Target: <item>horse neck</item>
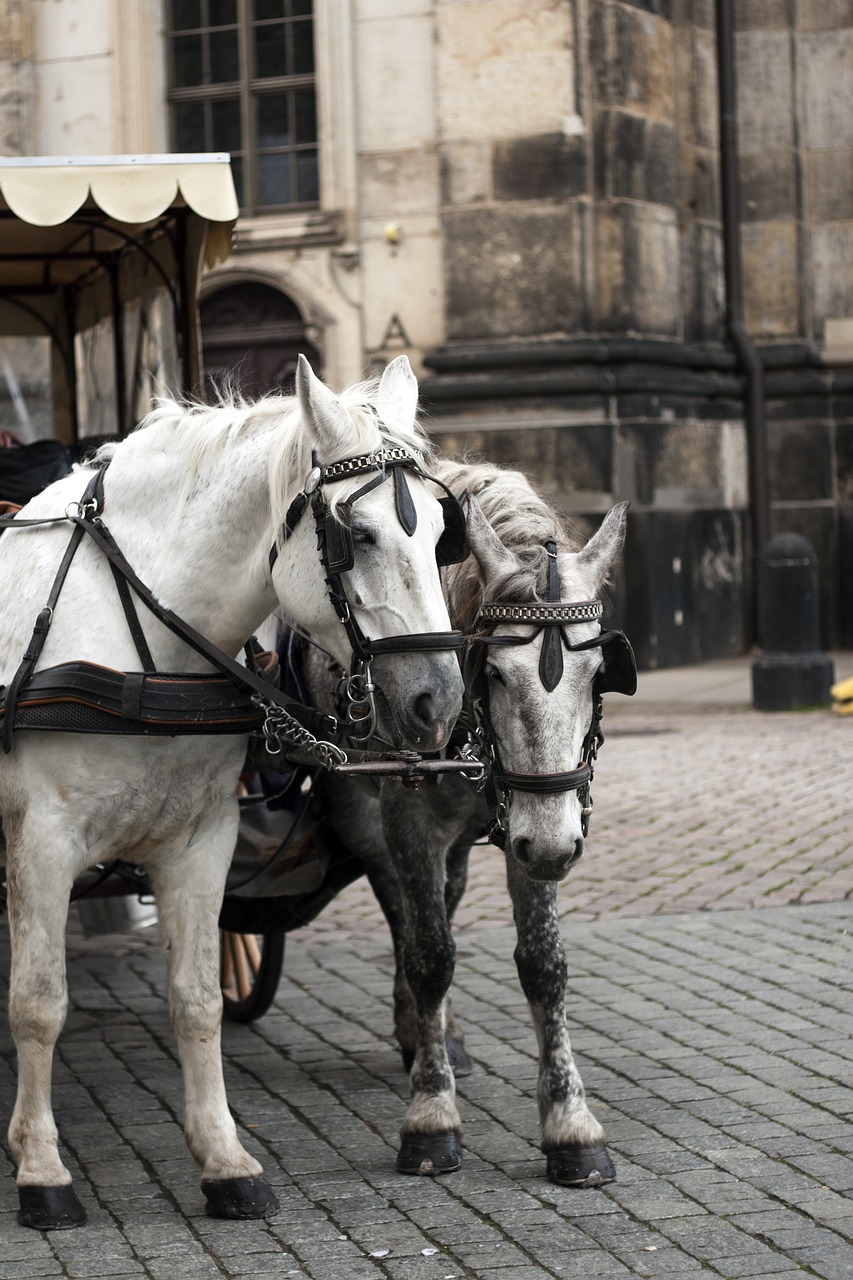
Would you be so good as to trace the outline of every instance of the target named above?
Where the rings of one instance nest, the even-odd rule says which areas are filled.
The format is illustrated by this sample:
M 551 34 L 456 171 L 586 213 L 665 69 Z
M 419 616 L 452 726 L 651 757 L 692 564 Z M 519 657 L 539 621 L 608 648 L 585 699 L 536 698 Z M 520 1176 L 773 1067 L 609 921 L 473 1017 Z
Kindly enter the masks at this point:
M 166 452 L 146 467 L 144 459 L 118 453 L 106 472 L 104 520 L 135 569 L 158 598 L 227 652 L 235 653 L 277 604 L 265 565 L 272 533 L 265 440 L 251 437 L 228 446 L 217 466 L 197 477 L 187 497 L 180 495 L 179 458 Z

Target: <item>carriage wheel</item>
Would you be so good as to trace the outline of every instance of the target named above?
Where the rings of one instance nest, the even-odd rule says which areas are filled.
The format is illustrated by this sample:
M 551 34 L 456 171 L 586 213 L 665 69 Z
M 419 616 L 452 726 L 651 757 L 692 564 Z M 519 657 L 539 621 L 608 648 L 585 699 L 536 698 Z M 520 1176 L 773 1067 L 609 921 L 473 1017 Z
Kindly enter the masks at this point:
M 276 994 L 283 964 L 285 941 L 285 932 L 263 935 L 234 933 L 220 930 L 220 982 L 223 998 L 223 1010 L 226 1017 L 235 1022 L 248 1023 L 262 1016 L 269 1008 Z

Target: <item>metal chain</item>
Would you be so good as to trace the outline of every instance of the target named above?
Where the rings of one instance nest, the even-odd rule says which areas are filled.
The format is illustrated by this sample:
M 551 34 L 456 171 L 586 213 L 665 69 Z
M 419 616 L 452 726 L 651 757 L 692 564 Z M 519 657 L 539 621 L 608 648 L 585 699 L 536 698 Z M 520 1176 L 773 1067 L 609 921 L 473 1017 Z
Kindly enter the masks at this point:
M 296 748 L 326 769 L 331 770 L 348 762 L 348 755 L 338 745 L 317 738 L 295 718 L 282 708 L 268 702 L 259 694 L 254 694 L 252 700 L 265 714 L 262 730 L 269 755 L 277 755 L 287 747 Z

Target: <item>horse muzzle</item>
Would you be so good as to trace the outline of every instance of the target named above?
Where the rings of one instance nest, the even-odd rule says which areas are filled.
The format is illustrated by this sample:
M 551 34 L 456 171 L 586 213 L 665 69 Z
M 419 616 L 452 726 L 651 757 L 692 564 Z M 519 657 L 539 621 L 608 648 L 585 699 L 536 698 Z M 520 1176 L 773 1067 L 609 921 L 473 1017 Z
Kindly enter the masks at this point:
M 522 836 L 511 840 L 510 847 L 513 856 L 530 880 L 536 882 L 558 882 L 564 880 L 571 869 L 583 856 L 584 840 L 579 836 L 561 852 L 554 852 L 549 845 L 544 848 L 536 839 Z

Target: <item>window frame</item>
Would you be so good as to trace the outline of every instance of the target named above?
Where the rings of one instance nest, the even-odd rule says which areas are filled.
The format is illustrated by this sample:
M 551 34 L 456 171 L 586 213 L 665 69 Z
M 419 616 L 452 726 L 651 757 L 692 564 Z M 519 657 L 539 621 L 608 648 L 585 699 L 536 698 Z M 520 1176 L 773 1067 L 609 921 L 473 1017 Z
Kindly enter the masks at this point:
M 199 104 L 205 108 L 205 135 L 209 129 L 208 105 L 218 101 L 237 101 L 239 105 L 241 146 L 234 154 L 235 161 L 241 165 L 242 200 L 240 208 L 242 217 L 262 217 L 316 210 L 320 205 L 320 154 L 319 105 L 317 101 L 317 4 L 313 2 L 311 16 L 313 51 L 313 69 L 311 73 L 264 77 L 252 76 L 254 26 L 252 20 L 252 0 L 236 0 L 236 34 L 238 42 L 238 80 L 179 87 L 175 87 L 176 36 L 181 35 L 172 27 L 172 0 L 164 0 L 164 34 L 167 68 L 167 102 L 170 145 L 174 147 L 176 128 L 174 108 L 182 104 Z M 290 166 L 291 189 L 298 191 L 298 155 L 308 153 L 314 154 L 316 198 L 309 200 L 294 200 L 284 203 L 261 203 L 260 172 L 262 155 L 259 151 L 257 105 L 262 97 L 287 94 L 292 114 L 290 127 L 296 141 L 278 150 L 268 150 L 264 154 L 287 154 Z M 306 89 L 314 92 L 314 136 L 310 142 L 300 143 L 296 131 L 295 93 Z M 203 25 L 188 31 L 208 32 L 217 28 Z M 289 24 L 306 18 L 283 18 L 287 32 Z

